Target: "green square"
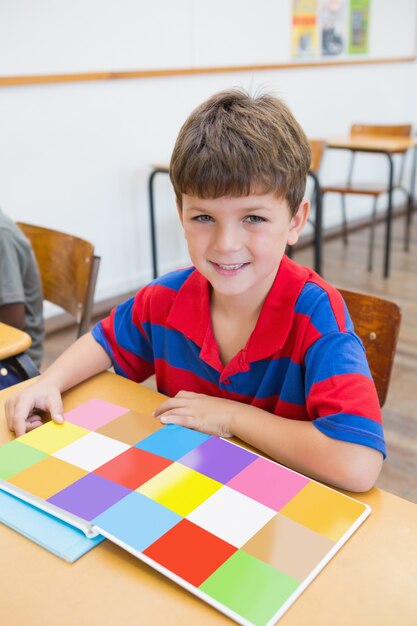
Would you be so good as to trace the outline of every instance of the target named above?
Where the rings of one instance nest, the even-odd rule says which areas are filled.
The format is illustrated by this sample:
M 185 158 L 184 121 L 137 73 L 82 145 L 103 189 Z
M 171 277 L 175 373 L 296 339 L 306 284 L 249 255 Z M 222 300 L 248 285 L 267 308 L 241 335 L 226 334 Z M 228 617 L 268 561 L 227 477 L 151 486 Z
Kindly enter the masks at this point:
M 256 626 L 263 626 L 275 615 L 299 585 L 299 582 L 242 550 L 238 550 L 228 560 L 200 585 L 199 589 L 207 594 Z
M 44 458 L 48 455 L 34 448 L 28 446 L 16 440 L 14 440 L 0 447 L 0 479 L 7 479 L 24 470 L 33 465 Z

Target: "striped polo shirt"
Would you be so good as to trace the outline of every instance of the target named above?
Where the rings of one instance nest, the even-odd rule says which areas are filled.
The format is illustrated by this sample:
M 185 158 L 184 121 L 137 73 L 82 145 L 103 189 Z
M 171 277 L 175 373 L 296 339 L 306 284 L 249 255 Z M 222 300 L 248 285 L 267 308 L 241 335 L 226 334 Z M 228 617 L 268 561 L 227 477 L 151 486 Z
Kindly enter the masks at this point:
M 372 447 L 386 454 L 379 402 L 361 341 L 355 333 L 345 304 L 340 294 L 310 269 L 299 265 L 284 255 L 273 285 L 266 298 L 256 325 L 246 345 L 224 366 L 221 361 L 218 346 L 213 335 L 210 313 L 210 284 L 194 267 L 175 271 L 157 279 L 140 290 L 135 297 L 116 307 L 109 316 L 93 328 L 93 336 L 109 355 L 117 373 L 139 383 L 155 373 L 158 391 L 172 397 L 182 389 L 247 403 L 285 418 L 310 421 L 323 433 L 332 438 Z

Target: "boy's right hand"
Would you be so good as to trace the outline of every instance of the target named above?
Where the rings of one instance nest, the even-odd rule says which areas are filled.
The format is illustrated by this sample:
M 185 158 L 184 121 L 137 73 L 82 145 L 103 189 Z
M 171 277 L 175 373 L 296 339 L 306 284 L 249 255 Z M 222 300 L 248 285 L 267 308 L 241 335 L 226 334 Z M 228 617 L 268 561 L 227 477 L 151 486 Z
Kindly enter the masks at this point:
M 59 389 L 50 383 L 39 380 L 22 391 L 8 398 L 5 403 L 5 414 L 9 429 L 14 432 L 17 437 L 43 424 L 43 422 L 40 416 L 35 413 L 36 409 L 50 413 L 52 419 L 58 424 L 62 424 L 64 420 L 63 415 L 63 408 L 61 396 Z

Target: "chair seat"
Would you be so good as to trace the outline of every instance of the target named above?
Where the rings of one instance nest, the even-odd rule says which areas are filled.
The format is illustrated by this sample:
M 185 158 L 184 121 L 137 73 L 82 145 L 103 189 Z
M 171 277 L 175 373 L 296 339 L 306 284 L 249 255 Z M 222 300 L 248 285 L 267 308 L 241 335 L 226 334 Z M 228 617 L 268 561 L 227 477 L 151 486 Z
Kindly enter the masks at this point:
M 322 193 L 335 193 L 349 195 L 362 195 L 377 196 L 384 193 L 388 193 L 388 186 L 380 184 L 378 185 L 374 183 L 356 183 L 353 185 L 349 186 L 344 183 L 334 184 L 322 187 Z

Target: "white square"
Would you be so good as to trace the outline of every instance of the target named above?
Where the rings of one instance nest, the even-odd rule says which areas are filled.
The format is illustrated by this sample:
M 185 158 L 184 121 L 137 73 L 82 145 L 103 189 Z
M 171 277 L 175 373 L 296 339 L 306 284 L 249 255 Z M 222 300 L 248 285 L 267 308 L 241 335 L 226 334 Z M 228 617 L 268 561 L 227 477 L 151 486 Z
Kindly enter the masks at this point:
M 188 515 L 187 519 L 229 543 L 239 548 L 244 544 L 270 520 L 276 515 L 275 511 L 228 487 L 224 486 Z
M 83 437 L 59 450 L 52 455 L 53 456 L 88 471 L 92 471 L 120 454 L 131 447 L 128 444 L 118 441 L 95 432 L 91 432 Z

